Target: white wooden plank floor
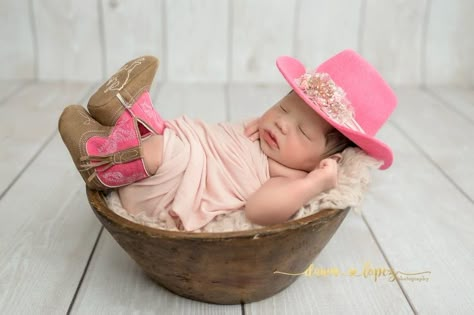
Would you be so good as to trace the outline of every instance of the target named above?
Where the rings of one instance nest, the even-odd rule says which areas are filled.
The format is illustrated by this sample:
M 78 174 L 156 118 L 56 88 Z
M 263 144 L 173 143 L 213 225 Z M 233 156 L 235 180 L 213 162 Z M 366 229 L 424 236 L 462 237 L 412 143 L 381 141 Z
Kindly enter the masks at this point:
M 356 269 L 359 276 L 303 276 L 287 289 L 263 301 L 241 305 L 215 305 L 186 299 L 169 292 L 148 279 L 102 227 L 89 208 L 83 185 L 57 132 L 57 120 L 63 107 L 72 103 L 85 104 L 96 84 L 61 82 L 0 81 L 0 297 L 0 314 L 334 314 L 474 314 L 474 169 L 471 163 L 474 152 L 474 90 L 445 87 L 413 88 L 398 88 L 399 105 L 390 121 L 378 135 L 394 148 L 395 162 L 390 170 L 374 173 L 374 182 L 364 204 L 362 217 L 351 212 L 314 263 L 315 268 Z M 156 107 L 165 119 L 184 114 L 211 122 L 246 119 L 261 113 L 289 89 L 284 85 L 231 85 L 158 83 L 152 92 Z M 406 273 L 427 272 L 407 279 L 391 281 L 390 277 L 361 276 L 364 266 L 387 268 Z M 415 282 L 413 277 L 425 278 Z

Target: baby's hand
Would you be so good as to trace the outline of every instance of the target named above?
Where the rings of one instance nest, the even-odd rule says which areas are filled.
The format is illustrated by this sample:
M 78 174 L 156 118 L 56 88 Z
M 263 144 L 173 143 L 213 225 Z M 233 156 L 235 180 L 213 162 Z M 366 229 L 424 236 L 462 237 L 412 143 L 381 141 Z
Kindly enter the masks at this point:
M 310 172 L 308 176 L 313 180 L 320 183 L 322 191 L 326 191 L 336 187 L 337 183 L 337 178 L 338 164 L 336 160 L 332 158 L 326 158 L 321 161 L 319 167 Z
M 260 138 L 259 137 L 258 120 L 259 119 L 254 119 L 245 125 L 245 128 L 244 133 L 251 141 L 255 141 Z

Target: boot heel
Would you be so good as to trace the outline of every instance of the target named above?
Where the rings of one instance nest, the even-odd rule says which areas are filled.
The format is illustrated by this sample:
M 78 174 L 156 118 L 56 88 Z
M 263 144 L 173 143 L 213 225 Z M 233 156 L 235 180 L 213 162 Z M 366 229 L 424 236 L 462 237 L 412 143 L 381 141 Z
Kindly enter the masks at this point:
M 97 190 L 106 190 L 123 186 L 150 176 L 145 167 L 141 145 L 140 122 L 137 118 L 123 115 L 117 120 L 115 127 L 101 126 L 81 105 L 69 105 L 63 112 L 59 120 L 59 131 L 77 169 L 88 187 Z

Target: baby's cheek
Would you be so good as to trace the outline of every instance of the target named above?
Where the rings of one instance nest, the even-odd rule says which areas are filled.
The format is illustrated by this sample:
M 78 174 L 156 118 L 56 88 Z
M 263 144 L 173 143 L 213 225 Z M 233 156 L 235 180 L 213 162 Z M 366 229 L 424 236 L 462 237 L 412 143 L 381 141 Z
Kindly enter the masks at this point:
M 288 143 L 288 146 L 287 151 L 293 155 L 296 156 L 306 155 L 306 151 L 309 149 L 303 144 L 299 143 L 295 141 L 292 141 Z

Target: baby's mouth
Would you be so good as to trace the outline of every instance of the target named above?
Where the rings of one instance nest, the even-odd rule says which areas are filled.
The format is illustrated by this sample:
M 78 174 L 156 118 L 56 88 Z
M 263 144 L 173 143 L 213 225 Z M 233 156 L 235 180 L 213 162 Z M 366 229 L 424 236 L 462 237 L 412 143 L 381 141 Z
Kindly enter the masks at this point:
M 263 140 L 271 147 L 277 149 L 279 148 L 277 140 L 273 133 L 270 131 L 265 129 L 263 132 Z

